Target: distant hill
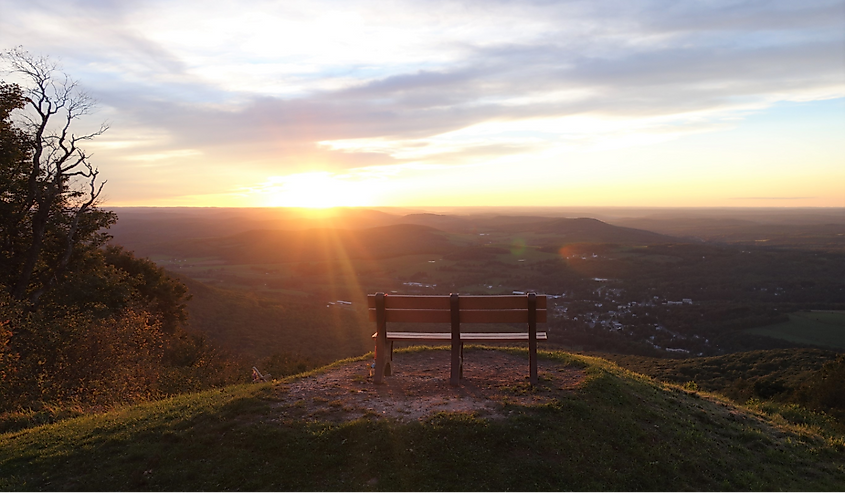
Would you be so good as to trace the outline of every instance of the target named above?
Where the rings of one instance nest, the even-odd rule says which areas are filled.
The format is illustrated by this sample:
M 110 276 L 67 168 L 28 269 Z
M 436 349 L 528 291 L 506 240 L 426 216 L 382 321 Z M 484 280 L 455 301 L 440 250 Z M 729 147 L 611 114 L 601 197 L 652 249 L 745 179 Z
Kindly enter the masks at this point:
M 781 208 L 687 209 L 658 209 L 600 208 L 589 209 L 459 208 L 447 214 L 436 214 L 392 209 L 340 208 L 320 211 L 286 208 L 112 208 L 121 219 L 111 229 L 115 242 L 134 250 L 141 255 L 150 255 L 150 245 L 189 239 L 230 236 L 252 230 L 357 229 L 403 224 L 428 226 L 445 232 L 465 234 L 498 231 L 525 231 L 546 222 L 560 234 L 574 235 L 578 226 L 564 224 L 589 217 L 599 219 L 606 224 L 666 235 L 710 241 L 749 242 L 768 240 L 771 244 L 809 246 L 840 249 L 845 248 L 845 209 L 785 209 Z M 640 241 L 632 231 L 602 232 L 594 227 L 590 241 L 621 242 L 616 238 L 630 235 L 630 242 Z M 642 238 L 646 241 L 665 241 L 659 238 Z M 579 234 L 586 235 L 590 232 L 582 230 Z
M 400 218 L 403 223 L 416 224 L 428 226 L 452 233 L 478 233 L 499 231 L 506 232 L 508 228 L 517 225 L 532 224 L 552 219 L 544 216 L 513 216 L 492 214 L 450 215 L 423 213 L 406 215 Z
M 625 227 L 614 226 L 596 219 L 586 218 L 561 218 L 529 223 L 514 223 L 507 226 L 502 226 L 501 230 L 511 232 L 531 232 L 539 234 L 556 235 L 567 241 L 578 242 L 613 243 L 624 244 L 645 244 L 668 243 L 677 242 L 676 238 L 643 230 Z
M 231 262 L 246 263 L 268 263 L 322 261 L 337 259 L 380 259 L 404 255 L 427 254 L 445 254 L 455 249 L 444 232 L 425 226 L 400 224 L 375 228 L 359 229 L 256 230 L 225 237 L 197 239 L 160 243 L 149 247 L 157 253 L 185 257 L 199 257 L 214 256 Z
M 130 209 L 118 210 L 120 219 L 111 231 L 114 241 L 143 256 L 156 254 L 184 257 L 214 257 L 246 263 L 271 263 L 285 261 L 318 261 L 340 258 L 366 258 L 377 259 L 416 254 L 446 254 L 456 250 L 446 234 L 534 234 L 533 242 L 536 246 L 580 242 L 630 244 L 672 243 L 678 240 L 672 237 L 637 229 L 611 225 L 595 219 L 581 218 L 577 219 L 479 214 L 469 216 L 426 214 L 397 215 L 368 209 L 343 209 L 309 217 L 306 212 L 284 209 Z
M 295 230 L 325 228 L 358 229 L 397 224 L 401 216 L 369 209 L 345 208 L 332 209 L 328 211 L 314 211 L 286 208 L 113 208 L 120 220 L 109 229 L 115 243 L 123 245 L 142 255 L 154 254 L 154 245 L 192 239 L 230 236 L 253 230 Z
M 548 241 L 637 244 L 673 243 L 678 241 L 677 238 L 640 229 L 612 225 L 596 219 L 586 218 L 553 218 L 538 216 L 481 215 L 463 216 L 428 214 L 412 214 L 400 218 L 404 222 L 428 226 L 452 233 L 500 233 L 505 234 L 532 233 L 558 237 Z
M 466 233 L 471 231 L 473 227 L 473 221 L 465 216 L 433 214 L 429 213 L 408 214 L 398 219 L 403 223 L 427 226 L 447 232 L 460 233 Z

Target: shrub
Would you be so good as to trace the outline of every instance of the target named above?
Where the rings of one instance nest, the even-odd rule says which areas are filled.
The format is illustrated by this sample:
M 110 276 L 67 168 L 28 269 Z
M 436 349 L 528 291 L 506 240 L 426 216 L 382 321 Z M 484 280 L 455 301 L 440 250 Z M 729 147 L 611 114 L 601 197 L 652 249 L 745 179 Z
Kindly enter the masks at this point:
M 841 355 L 834 361 L 828 362 L 797 390 L 798 400 L 811 408 L 819 410 L 826 410 L 845 411 L 845 355 Z

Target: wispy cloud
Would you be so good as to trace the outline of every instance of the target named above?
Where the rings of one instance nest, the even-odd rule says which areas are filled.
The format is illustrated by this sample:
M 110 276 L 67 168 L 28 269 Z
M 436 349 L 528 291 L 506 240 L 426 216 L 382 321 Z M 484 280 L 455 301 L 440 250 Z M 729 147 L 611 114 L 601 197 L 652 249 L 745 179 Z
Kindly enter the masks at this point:
M 277 174 L 302 172 L 307 168 L 340 170 L 411 163 L 437 165 L 481 164 L 505 156 L 534 157 L 573 148 L 607 149 L 652 144 L 691 134 L 724 130 L 725 126 L 780 102 L 845 98 L 843 4 L 839 1 L 604 2 L 491 2 L 453 1 L 253 2 L 246 10 L 240 2 L 135 2 L 82 0 L 59 2 L 1 0 L 0 47 L 22 44 L 32 51 L 56 56 L 100 101 L 113 129 L 124 129 L 106 136 L 101 156 L 184 166 L 185 148 L 207 160 L 273 170 Z M 133 133 L 158 136 L 127 148 L 107 142 L 126 142 Z

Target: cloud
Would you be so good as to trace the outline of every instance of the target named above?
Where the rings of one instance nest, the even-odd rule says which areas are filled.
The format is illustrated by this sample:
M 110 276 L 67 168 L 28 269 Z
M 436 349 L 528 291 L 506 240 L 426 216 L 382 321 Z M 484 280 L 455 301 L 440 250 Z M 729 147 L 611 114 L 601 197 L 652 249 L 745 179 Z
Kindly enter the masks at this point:
M 186 166 L 185 149 L 210 161 L 296 171 L 305 166 L 340 169 L 422 163 L 435 165 L 481 163 L 501 157 L 536 154 L 573 145 L 649 142 L 723 127 L 724 121 L 760 111 L 777 102 L 845 97 L 842 69 L 845 41 L 842 26 L 843 4 L 838 1 L 733 1 L 668 3 L 661 1 L 477 2 L 473 1 L 311 2 L 288 4 L 257 1 L 244 10 L 238 2 L 1 1 L 0 47 L 21 44 L 32 51 L 61 57 L 66 67 L 100 102 L 113 130 L 104 140 L 127 142 L 135 135 L 147 136 L 122 149 L 124 159 Z M 116 148 L 102 154 L 117 156 Z
M 73 75 L 81 80 L 86 73 L 94 79 L 103 73 L 118 72 L 124 77 L 143 73 L 148 77 L 153 74 L 183 74 L 186 66 L 171 52 L 147 36 L 132 25 L 134 13 L 126 2 L 116 1 L 83 1 L 51 2 L 40 0 L 33 0 L 28 2 L 3 2 L 11 5 L 4 6 L 3 35 L 0 39 L 7 46 L 12 39 L 34 53 L 48 55 L 62 60 L 75 68 Z
M 167 101 L 160 93 L 107 96 L 107 103 L 139 124 L 167 129 L 183 146 L 234 146 L 258 153 L 281 148 L 311 148 L 318 142 L 339 140 L 384 138 L 401 140 L 429 138 L 486 122 L 558 118 L 587 113 L 612 118 L 640 118 L 708 112 L 722 114 L 762 107 L 778 99 L 799 98 L 815 92 L 843 95 L 837 68 L 828 55 L 837 51 L 832 43 L 813 43 L 781 49 L 765 48 L 723 52 L 708 48 L 668 49 L 631 54 L 615 59 L 554 56 L 554 50 L 506 47 L 498 51 L 488 48 L 465 65 L 436 72 L 428 70 L 362 82 L 359 86 L 297 98 L 239 95 L 229 96 L 238 102 L 223 105 L 198 102 Z M 210 92 L 209 99 L 225 100 L 228 95 L 200 85 L 192 93 Z M 169 85 L 170 91 L 190 91 L 191 85 Z

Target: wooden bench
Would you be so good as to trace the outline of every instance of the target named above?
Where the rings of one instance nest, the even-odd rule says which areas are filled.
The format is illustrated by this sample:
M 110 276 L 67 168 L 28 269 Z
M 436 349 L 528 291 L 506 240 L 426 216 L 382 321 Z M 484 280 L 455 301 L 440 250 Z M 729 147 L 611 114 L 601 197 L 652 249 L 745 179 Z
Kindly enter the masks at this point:
M 457 386 L 462 376 L 463 342 L 501 342 L 528 341 L 529 353 L 529 376 L 531 384 L 537 384 L 537 362 L 536 358 L 537 340 L 547 340 L 547 332 L 537 332 L 537 323 L 546 323 L 546 295 L 466 296 L 454 294 L 449 296 L 390 295 L 379 293 L 368 296 L 369 319 L 376 322 L 377 330 L 373 335 L 375 342 L 375 357 L 374 384 L 383 383 L 383 377 L 392 375 L 393 341 L 451 341 L 451 368 L 450 383 Z M 461 323 L 525 323 L 528 327 L 527 332 L 461 332 Z M 392 332 L 387 330 L 387 322 L 435 323 L 450 324 L 451 332 Z

